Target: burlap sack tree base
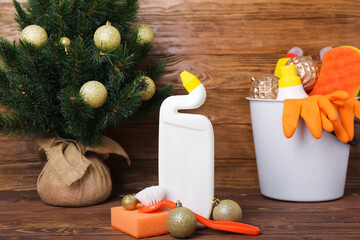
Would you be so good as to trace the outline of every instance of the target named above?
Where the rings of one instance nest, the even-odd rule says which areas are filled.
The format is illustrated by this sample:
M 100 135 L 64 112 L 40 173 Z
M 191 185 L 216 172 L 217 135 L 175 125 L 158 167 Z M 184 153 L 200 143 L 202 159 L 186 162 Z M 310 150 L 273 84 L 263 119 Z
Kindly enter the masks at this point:
M 47 161 L 38 178 L 37 185 L 37 189 L 40 196 L 43 201 L 48 204 L 58 206 L 67 206 L 72 207 L 93 205 L 104 201 L 110 196 L 112 188 L 112 183 L 109 170 L 107 166 L 102 162 L 108 158 L 110 154 L 114 154 L 124 157 L 130 165 L 130 159 L 122 147 L 116 142 L 107 137 L 102 136 L 102 145 L 98 147 L 87 147 L 71 141 L 56 138 L 44 139 L 38 139 L 35 143 L 35 150 L 38 154 L 41 161 Z

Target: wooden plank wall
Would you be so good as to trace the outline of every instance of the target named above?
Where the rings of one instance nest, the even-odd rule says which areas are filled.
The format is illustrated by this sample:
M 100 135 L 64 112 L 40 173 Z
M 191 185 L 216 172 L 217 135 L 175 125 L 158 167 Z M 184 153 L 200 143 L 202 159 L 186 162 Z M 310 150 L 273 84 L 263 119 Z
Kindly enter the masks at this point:
M 209 98 L 201 109 L 194 111 L 208 116 L 214 125 L 216 146 L 216 189 L 217 193 L 227 189 L 231 191 L 247 188 L 258 188 L 255 157 L 250 117 L 249 104 L 245 99 L 247 95 L 251 76 L 259 76 L 273 72 L 277 59 L 283 56 L 293 46 L 298 46 L 304 49 L 305 55 L 311 55 L 314 59 L 319 60 L 319 50 L 326 46 L 354 45 L 360 48 L 360 2 L 343 0 L 326 1 L 300 0 L 293 1 L 272 0 L 140 0 L 141 9 L 138 16 L 139 22 L 149 24 L 155 32 L 154 46 L 150 58 L 165 57 L 168 63 L 165 75 L 157 85 L 173 84 L 177 87 L 176 94 L 184 93 L 178 77 L 181 71 L 186 70 L 195 73 L 206 86 Z M 133 164 L 128 168 L 122 159 L 112 158 L 107 162 L 111 168 L 115 192 L 125 192 L 130 189 L 139 189 L 157 183 L 157 136 L 158 120 L 156 112 L 152 117 L 139 124 L 129 123 L 118 129 L 108 129 L 105 134 L 115 139 L 122 144 L 132 158 Z M 0 190 L 36 190 L 36 179 L 41 167 L 33 152 L 32 137 L 21 138 L 0 137 Z M 11 0 L 0 0 L 0 35 L 10 40 L 18 40 L 19 33 L 14 19 L 14 11 Z M 348 173 L 347 188 L 360 186 L 359 169 L 360 147 L 352 147 Z M 360 129 L 357 123 L 356 132 L 360 137 Z

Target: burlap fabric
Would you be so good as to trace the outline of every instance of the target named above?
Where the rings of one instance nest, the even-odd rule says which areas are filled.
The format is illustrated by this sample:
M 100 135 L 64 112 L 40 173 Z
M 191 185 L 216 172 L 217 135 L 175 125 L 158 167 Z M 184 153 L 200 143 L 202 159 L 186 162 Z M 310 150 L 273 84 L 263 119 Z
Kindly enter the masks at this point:
M 116 142 L 107 137 L 102 137 L 102 145 L 98 147 L 87 147 L 72 141 L 57 138 L 45 139 L 38 139 L 35 143 L 35 150 L 38 154 L 41 161 L 47 161 L 38 178 L 37 185 L 37 189 L 40 196 L 43 201 L 48 204 L 58 206 L 69 206 L 74 207 L 92 205 L 105 201 L 111 193 L 112 187 L 112 183 L 108 167 L 102 162 L 108 158 L 110 154 L 115 154 L 124 157 L 130 165 L 130 159 L 122 147 Z

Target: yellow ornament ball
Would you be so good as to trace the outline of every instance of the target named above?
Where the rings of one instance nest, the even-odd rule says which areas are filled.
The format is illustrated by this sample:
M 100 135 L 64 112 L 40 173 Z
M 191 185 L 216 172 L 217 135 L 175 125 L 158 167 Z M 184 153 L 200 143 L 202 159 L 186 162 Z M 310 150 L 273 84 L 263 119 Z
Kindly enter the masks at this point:
M 89 104 L 92 108 L 98 108 L 102 106 L 106 101 L 107 97 L 107 91 L 104 85 L 101 83 L 97 81 L 90 81 L 88 82 L 87 82 L 82 86 L 80 90 L 80 94 L 83 98 L 85 102 Z
M 65 52 L 68 54 L 70 51 L 71 40 L 70 39 L 66 37 L 62 37 L 59 42 L 61 45 L 65 47 Z
M 154 38 L 154 33 L 152 29 L 149 25 L 145 24 L 137 24 L 134 29 L 136 29 L 138 32 L 138 39 L 137 39 L 139 44 L 152 43 L 152 42 Z
M 71 44 L 71 40 L 70 39 L 66 37 L 62 37 L 59 42 L 59 43 L 65 47 L 69 47 Z
M 141 98 L 139 98 L 143 101 L 146 101 L 150 99 L 154 96 L 156 88 L 154 81 L 150 78 L 146 76 L 144 76 L 142 80 L 142 81 L 146 86 L 142 93 L 141 94 Z
M 107 24 L 100 27 L 95 31 L 94 37 L 94 41 L 97 48 L 103 51 L 110 51 L 114 50 L 119 47 L 121 41 L 121 37 L 119 32 L 115 27 L 111 26 L 109 22 Z
M 36 25 L 29 25 L 23 29 L 21 33 L 20 38 L 22 41 L 26 41 L 34 45 L 39 48 L 43 47 L 46 43 L 48 39 L 48 37 L 47 33 L 43 27 Z

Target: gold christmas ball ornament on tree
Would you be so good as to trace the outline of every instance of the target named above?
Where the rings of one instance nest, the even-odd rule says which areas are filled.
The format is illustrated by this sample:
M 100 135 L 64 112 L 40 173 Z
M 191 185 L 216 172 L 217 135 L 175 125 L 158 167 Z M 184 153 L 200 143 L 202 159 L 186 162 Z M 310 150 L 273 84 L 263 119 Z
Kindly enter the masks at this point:
M 21 33 L 20 38 L 22 41 L 26 41 L 34 45 L 39 48 L 43 47 L 46 43 L 48 39 L 48 37 L 47 33 L 43 27 L 36 25 L 29 25 L 23 29 Z
M 182 206 L 181 202 L 177 201 L 176 205 L 177 207 L 170 212 L 167 218 L 166 224 L 169 231 L 172 236 L 176 238 L 186 238 L 192 235 L 194 232 L 196 228 L 197 222 L 195 214 L 189 209 Z
M 121 37 L 119 32 L 115 27 L 111 26 L 110 22 L 107 22 L 107 24 L 98 28 L 95 32 L 94 37 L 94 41 L 97 48 L 103 51 L 111 51 L 117 49 L 119 46 L 121 41 Z
M 59 43 L 65 47 L 69 47 L 71 44 L 71 40 L 70 39 L 66 37 L 62 37 L 59 42 Z
M 134 29 L 136 29 L 138 32 L 138 39 L 137 39 L 139 44 L 152 43 L 152 42 L 154 38 L 154 34 L 152 29 L 149 25 L 145 24 L 137 24 Z
M 92 108 L 98 108 L 102 106 L 106 101 L 107 97 L 107 91 L 104 85 L 101 83 L 97 81 L 90 81 L 88 82 L 87 82 L 82 86 L 80 90 L 80 94 L 83 98 L 85 102 L 89 104 Z
M 145 76 L 143 76 L 142 81 L 145 85 L 145 87 L 142 93 L 141 94 L 141 98 L 139 98 L 143 101 L 146 101 L 150 99 L 154 96 L 156 88 L 154 81 L 149 77 Z
M 61 45 L 65 47 L 65 51 L 67 54 L 70 50 L 70 48 L 69 48 L 71 44 L 71 40 L 70 39 L 66 37 L 62 37 L 59 42 Z
M 214 204 L 215 206 L 213 210 L 213 219 L 216 221 L 229 221 L 238 222 L 241 220 L 242 216 L 242 211 L 240 207 L 235 201 L 227 199 L 225 200 L 219 201 L 218 199 L 214 199 Z

